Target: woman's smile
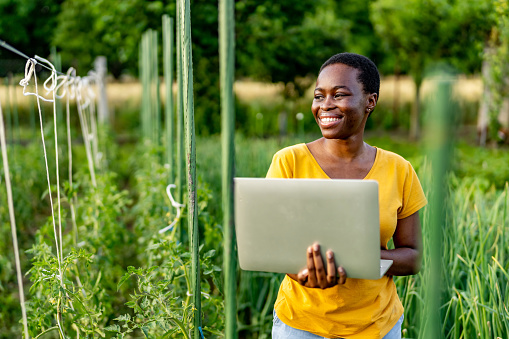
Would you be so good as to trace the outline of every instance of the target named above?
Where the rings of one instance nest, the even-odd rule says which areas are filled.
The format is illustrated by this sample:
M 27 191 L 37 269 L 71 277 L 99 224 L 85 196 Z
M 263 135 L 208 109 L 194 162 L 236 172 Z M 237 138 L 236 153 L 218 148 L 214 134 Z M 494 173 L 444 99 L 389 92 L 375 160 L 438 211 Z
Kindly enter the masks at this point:
M 321 127 L 324 128 L 328 128 L 333 127 L 338 124 L 343 120 L 343 116 L 338 115 L 324 114 L 320 114 L 319 117 L 319 122 Z

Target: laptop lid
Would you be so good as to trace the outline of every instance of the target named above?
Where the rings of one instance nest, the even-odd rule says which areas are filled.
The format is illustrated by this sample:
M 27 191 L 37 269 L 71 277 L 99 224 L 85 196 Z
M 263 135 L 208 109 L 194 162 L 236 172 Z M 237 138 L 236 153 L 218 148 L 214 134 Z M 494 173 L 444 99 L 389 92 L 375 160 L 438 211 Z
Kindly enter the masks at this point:
M 240 267 L 245 270 L 285 273 L 297 273 L 306 266 L 306 248 L 316 242 L 321 245 L 322 257 L 325 258 L 325 252 L 330 249 L 334 252 L 336 264 L 343 266 L 349 278 L 370 279 L 379 279 L 391 264 L 385 262 L 385 267 L 381 269 L 380 250 L 380 236 L 378 190 L 378 184 L 375 180 L 298 179 L 234 178 L 235 204 L 235 220 L 239 261 Z

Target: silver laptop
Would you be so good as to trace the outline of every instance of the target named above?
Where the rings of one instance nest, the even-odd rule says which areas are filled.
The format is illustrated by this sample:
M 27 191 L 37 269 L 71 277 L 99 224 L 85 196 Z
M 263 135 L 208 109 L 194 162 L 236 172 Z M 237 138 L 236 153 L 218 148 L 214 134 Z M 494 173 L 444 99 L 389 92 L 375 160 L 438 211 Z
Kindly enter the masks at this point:
M 330 249 L 334 252 L 336 264 L 343 266 L 349 278 L 368 279 L 380 279 L 392 264 L 392 260 L 380 260 L 380 235 L 378 189 L 378 183 L 373 180 L 299 179 L 234 178 L 235 204 L 235 223 L 240 267 L 245 270 L 285 273 L 297 273 L 306 266 L 306 248 L 316 242 L 321 245 L 322 257 L 326 259 L 325 252 Z

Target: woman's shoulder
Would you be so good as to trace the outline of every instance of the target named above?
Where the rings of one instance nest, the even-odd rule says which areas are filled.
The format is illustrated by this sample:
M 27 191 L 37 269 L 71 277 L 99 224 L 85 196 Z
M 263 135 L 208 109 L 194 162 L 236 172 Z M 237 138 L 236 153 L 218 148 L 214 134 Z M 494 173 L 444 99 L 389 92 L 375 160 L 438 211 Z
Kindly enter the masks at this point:
M 289 156 L 296 157 L 308 154 L 309 152 L 305 143 L 301 143 L 289 146 L 288 146 L 282 149 L 275 153 L 274 157 L 282 157 L 284 158 Z
M 392 162 L 401 163 L 408 163 L 408 162 L 405 158 L 398 154 L 394 152 L 390 151 L 377 147 L 377 151 L 380 155 L 383 158 L 388 160 Z
M 379 157 L 379 160 L 381 164 L 390 165 L 391 167 L 393 166 L 399 169 L 407 168 L 411 166 L 410 162 L 400 155 L 391 151 L 385 150 L 377 147 L 377 157 Z

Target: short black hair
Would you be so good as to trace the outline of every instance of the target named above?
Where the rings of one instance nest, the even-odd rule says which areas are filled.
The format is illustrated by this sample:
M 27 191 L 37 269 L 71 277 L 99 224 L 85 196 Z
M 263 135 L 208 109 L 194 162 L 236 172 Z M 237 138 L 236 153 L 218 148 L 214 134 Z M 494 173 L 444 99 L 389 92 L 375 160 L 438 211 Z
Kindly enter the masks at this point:
M 337 64 L 343 64 L 359 70 L 358 79 L 363 86 L 364 92 L 368 94 L 375 93 L 377 94 L 377 98 L 379 97 L 380 79 L 380 75 L 376 66 L 369 58 L 358 54 L 345 52 L 334 55 L 327 60 L 321 67 L 319 73 L 321 73 L 324 68 L 330 65 Z

